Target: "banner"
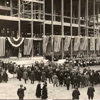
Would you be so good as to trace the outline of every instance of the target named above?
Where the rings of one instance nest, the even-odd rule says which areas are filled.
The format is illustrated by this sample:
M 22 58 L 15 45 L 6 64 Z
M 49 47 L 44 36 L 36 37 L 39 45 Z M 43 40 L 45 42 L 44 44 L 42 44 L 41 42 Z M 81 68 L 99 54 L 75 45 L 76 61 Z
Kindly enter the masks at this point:
M 30 55 L 32 50 L 33 41 L 34 40 L 30 38 L 29 40 L 28 38 L 24 40 L 24 55 Z
M 64 51 L 68 51 L 69 45 L 70 47 L 71 36 L 66 36 L 65 39 L 64 47 Z
M 99 36 L 96 40 L 96 50 L 99 51 L 100 49 L 100 40 Z
M 94 37 L 90 37 L 90 51 L 94 51 L 95 49 L 95 38 Z
M 74 51 L 78 51 L 79 50 L 80 42 L 80 37 L 78 36 L 76 36 L 74 42 Z
M 60 36 L 55 36 L 54 39 L 54 52 L 59 52 L 60 51 L 61 41 L 62 37 Z
M 43 53 L 46 53 L 47 49 L 48 42 L 49 40 L 49 36 L 44 36 L 43 39 Z
M 46 55 L 51 55 L 52 51 L 52 48 L 51 37 L 48 41 L 47 50 L 46 51 Z M 53 40 L 53 39 L 52 38 L 52 40 Z
M 16 39 L 17 38 L 11 37 L 7 37 L 8 40 L 10 44 L 14 47 L 18 47 L 23 43 L 24 39 L 25 38 L 20 37 Z
M 5 56 L 5 42 L 6 38 L 4 37 L 0 37 L 0 55 L 1 57 Z
M 80 44 L 80 50 L 87 50 L 88 40 L 87 36 L 86 38 L 85 36 L 83 39 L 82 37 L 82 40 Z

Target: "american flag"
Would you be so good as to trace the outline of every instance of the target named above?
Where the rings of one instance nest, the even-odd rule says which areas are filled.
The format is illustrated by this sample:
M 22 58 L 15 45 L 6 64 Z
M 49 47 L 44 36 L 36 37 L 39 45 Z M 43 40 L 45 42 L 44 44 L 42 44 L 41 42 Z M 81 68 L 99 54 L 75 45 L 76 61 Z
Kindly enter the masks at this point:
M 79 50 L 80 42 L 80 37 L 78 35 L 76 38 L 75 36 L 74 45 L 74 51 L 78 51 Z
M 31 39 L 25 39 L 24 42 L 24 55 L 30 55 L 32 50 L 33 40 Z
M 96 40 L 96 50 L 99 51 L 100 47 L 100 40 L 99 36 Z
M 96 38 L 92 37 L 90 39 L 90 50 L 93 51 L 95 50 L 95 39 Z
M 55 36 L 54 39 L 55 40 L 54 43 L 54 52 L 59 52 L 60 50 L 61 43 L 62 37 L 60 36 Z
M 44 38 L 43 36 L 43 50 L 44 54 L 45 54 L 47 50 L 47 46 L 49 41 L 49 36 L 45 36 Z
M 64 47 L 64 51 L 68 51 L 70 44 L 71 40 L 71 36 L 66 36 L 65 39 Z
M 0 40 L 0 56 L 5 56 L 5 42 L 6 38 L 5 37 L 1 37 Z
M 82 40 L 80 44 L 80 50 L 87 50 L 88 43 L 88 39 L 89 38 L 85 37 L 83 38 L 82 39 Z

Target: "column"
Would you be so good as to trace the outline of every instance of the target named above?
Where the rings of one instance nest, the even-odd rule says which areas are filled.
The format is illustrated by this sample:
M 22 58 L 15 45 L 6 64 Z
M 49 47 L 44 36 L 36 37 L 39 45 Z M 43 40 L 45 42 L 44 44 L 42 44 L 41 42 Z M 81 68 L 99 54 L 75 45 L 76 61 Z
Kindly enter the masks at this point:
M 25 8 L 24 1 L 23 2 L 23 10 L 22 17 L 24 17 L 24 16 L 25 10 L 24 12 Z
M 44 0 L 43 9 L 43 23 L 44 21 L 43 26 L 43 36 L 45 36 L 45 0 Z
M 33 40 L 33 33 L 34 35 L 33 30 L 33 2 L 31 2 L 31 37 Z M 33 48 L 34 49 L 33 43 L 32 41 L 32 55 L 31 55 L 33 58 L 34 52 Z
M 100 11 L 99 12 L 100 8 L 98 3 L 97 8 L 97 17 L 98 15 Z M 100 54 L 100 50 L 99 49 L 98 54 Z M 100 30 L 100 29 L 98 30 L 99 32 Z M 98 19 L 97 20 L 98 22 Z M 98 33 L 98 35 L 99 35 L 99 34 Z
M 10 14 L 12 17 L 13 13 L 13 9 L 12 0 L 10 0 L 10 7 L 11 9 Z
M 20 0 L 18 0 L 18 20 L 19 18 L 18 23 L 18 32 L 17 36 L 21 37 L 19 36 L 21 36 L 21 31 L 20 26 L 21 28 L 20 23 L 21 25 L 20 18 L 20 7 L 21 3 Z M 19 51 L 18 55 L 21 55 L 20 54 L 20 48 L 19 46 Z M 19 57 L 20 56 L 18 56 L 18 57 Z
M 81 0 L 79 0 L 78 3 L 78 36 L 80 36 L 80 34 L 81 30 L 79 29 L 81 29 L 80 24 L 81 11 Z
M 52 18 L 51 23 L 51 35 L 52 33 L 51 38 L 52 50 L 52 63 L 54 59 L 54 55 L 53 42 L 53 34 L 54 30 L 53 23 L 53 14 L 54 4 L 54 0 L 51 0 L 51 12 L 52 10 L 51 15 Z
M 82 35 L 81 34 L 81 29 L 80 25 L 81 19 L 80 21 L 81 13 L 81 0 L 78 0 L 78 36 Z M 79 57 L 80 55 L 81 50 L 79 48 Z
M 85 33 L 88 38 L 88 0 L 86 0 L 86 5 L 85 3 L 86 9 L 86 18 L 85 16 L 86 23 L 86 27 L 85 32 L 87 33 Z M 87 46 L 87 57 L 88 55 L 88 44 Z
M 20 4 L 21 6 L 20 0 L 18 0 L 18 20 L 19 18 L 18 23 L 18 34 L 20 37 Z
M 94 17 L 93 24 L 94 28 L 93 26 L 94 38 L 95 36 L 95 0 L 93 0 L 93 15 Z M 96 50 L 94 50 L 94 56 L 96 54 Z M 96 41 L 96 40 L 95 39 L 95 41 Z
M 43 9 L 43 38 L 45 35 L 45 0 L 44 0 Z M 44 52 L 43 55 L 44 57 Z M 43 46 L 43 48 L 44 48 L 44 47 Z
M 72 0 L 70 0 L 70 29 L 71 37 L 73 35 L 72 32 L 72 16 L 73 9 L 72 5 L 73 7 Z M 73 56 L 73 39 L 71 39 L 71 59 Z
M 64 57 L 64 43 L 63 39 L 64 33 L 64 0 L 61 0 L 61 27 L 62 39 L 62 60 Z

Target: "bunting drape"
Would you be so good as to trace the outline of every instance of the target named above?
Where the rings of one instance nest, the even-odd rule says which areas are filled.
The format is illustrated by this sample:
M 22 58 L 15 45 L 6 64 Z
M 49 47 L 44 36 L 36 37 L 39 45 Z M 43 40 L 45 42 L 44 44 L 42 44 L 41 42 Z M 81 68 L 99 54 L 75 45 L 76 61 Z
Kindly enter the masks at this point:
M 60 36 L 55 36 L 54 39 L 54 52 L 59 52 L 60 51 L 61 41 L 62 37 Z
M 21 37 L 16 39 L 13 37 L 7 37 L 8 40 L 10 44 L 14 47 L 19 47 L 23 42 L 24 40 L 25 39 Z
M 64 47 L 64 51 L 68 51 L 69 45 L 70 47 L 71 36 L 66 36 L 65 38 Z
M 94 51 L 95 49 L 95 39 L 96 38 L 92 37 L 90 39 L 90 51 Z
M 47 50 L 48 40 L 49 42 L 49 36 L 44 36 L 43 39 L 43 53 L 45 54 Z
M 78 51 L 79 50 L 80 42 L 80 37 L 78 35 L 76 38 L 75 36 L 74 43 L 74 51 Z

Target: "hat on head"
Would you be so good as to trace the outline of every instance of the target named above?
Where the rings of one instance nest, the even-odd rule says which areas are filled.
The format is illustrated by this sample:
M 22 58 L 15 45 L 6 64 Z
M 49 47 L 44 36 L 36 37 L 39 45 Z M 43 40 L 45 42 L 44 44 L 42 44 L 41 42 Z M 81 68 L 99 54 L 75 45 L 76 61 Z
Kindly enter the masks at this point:
M 23 87 L 23 85 L 20 85 L 20 87 Z

